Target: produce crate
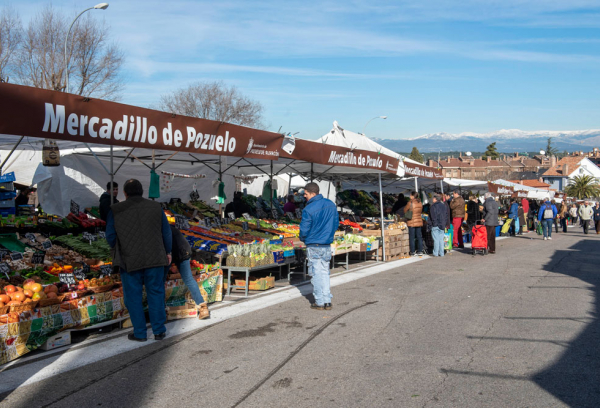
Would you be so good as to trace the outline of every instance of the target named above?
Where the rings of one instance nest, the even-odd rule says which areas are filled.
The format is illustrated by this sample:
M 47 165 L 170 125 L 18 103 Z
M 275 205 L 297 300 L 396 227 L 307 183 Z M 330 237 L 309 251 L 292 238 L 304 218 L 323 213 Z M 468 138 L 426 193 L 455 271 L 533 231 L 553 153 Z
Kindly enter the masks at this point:
M 269 276 L 262 278 L 250 277 L 249 284 L 249 290 L 262 291 L 272 288 L 274 288 L 275 284 L 275 276 Z M 235 279 L 235 286 L 240 286 L 245 287 L 245 280 L 241 279 Z
M 395 229 L 393 230 L 385 230 L 384 232 L 384 236 L 386 237 L 391 236 L 402 235 L 408 232 L 407 230 Z M 377 230 L 363 230 L 362 235 L 367 236 L 381 236 L 381 230 L 379 229 Z
M 284 250 L 284 256 L 285 258 L 294 257 L 295 255 L 295 251 L 294 249 Z
M 352 246 L 352 251 L 365 252 L 367 251 L 367 248 L 368 244 L 364 243 L 353 243 Z M 369 246 L 370 248 L 370 245 Z
M 167 319 L 168 321 L 181 319 L 186 318 L 198 318 L 198 309 L 196 309 L 194 305 L 190 303 L 186 303 L 185 305 L 181 306 L 171 306 L 167 307 Z
M 64 331 L 48 338 L 40 347 L 43 350 L 51 350 L 60 347 L 66 346 L 71 344 L 71 333 L 68 331 Z

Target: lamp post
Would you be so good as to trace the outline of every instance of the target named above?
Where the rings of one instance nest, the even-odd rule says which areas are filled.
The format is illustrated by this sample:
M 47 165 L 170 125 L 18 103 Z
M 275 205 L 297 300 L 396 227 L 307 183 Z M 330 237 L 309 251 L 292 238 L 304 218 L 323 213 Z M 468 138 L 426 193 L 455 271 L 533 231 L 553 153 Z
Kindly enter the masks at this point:
M 367 126 L 372 120 L 377 119 L 387 119 L 387 116 L 378 116 L 371 119 L 367 122 L 363 128 L 362 134 L 365 135 L 365 130 Z
M 79 17 L 89 10 L 97 9 L 102 10 L 106 10 L 110 4 L 107 3 L 99 3 L 93 7 L 83 10 L 72 22 L 65 38 L 64 53 L 65 67 L 66 83 L 65 92 L 68 93 L 69 91 L 69 77 L 67 51 L 67 47 L 69 36 L 73 26 Z

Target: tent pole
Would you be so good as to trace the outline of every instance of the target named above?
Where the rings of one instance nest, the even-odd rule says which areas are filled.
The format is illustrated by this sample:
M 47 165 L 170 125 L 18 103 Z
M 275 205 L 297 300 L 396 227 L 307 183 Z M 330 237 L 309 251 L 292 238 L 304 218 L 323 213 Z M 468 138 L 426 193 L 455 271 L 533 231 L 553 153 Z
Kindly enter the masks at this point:
M 381 175 L 380 173 L 378 174 L 379 178 L 379 188 L 380 200 L 381 222 L 381 226 L 382 248 L 382 261 L 385 261 L 385 244 L 384 223 L 384 213 L 383 209 L 382 188 Z
M 443 180 L 440 181 L 441 189 L 441 193 L 444 194 L 443 181 Z
M 273 199 L 274 201 L 273 192 L 274 192 L 273 185 L 273 161 L 270 161 L 270 189 L 271 187 L 270 194 L 270 209 L 272 213 L 273 207 Z
M 291 185 L 292 179 L 292 173 L 290 173 L 289 176 L 288 193 L 288 195 L 292 194 L 292 189 Z
M 219 177 L 219 183 L 223 182 L 222 181 L 222 162 L 220 154 L 219 157 L 219 173 L 218 171 Z M 222 208 L 222 204 L 219 204 L 219 217 L 223 218 Z
M 331 198 L 329 198 L 330 196 L 330 190 L 332 182 L 330 180 L 329 182 L 328 189 L 328 193 L 326 198 L 329 199 Z M 337 200 L 333 200 L 335 204 L 335 202 Z
M 311 169 L 310 182 L 313 182 L 313 163 L 311 163 Z
M 113 151 L 113 147 L 111 144 L 110 149 L 110 187 L 111 207 L 114 203 L 114 197 L 113 192 L 114 188 L 113 184 L 114 182 L 114 170 Z
M 415 191 L 419 192 L 418 191 L 418 184 L 417 177 L 414 178 L 415 187 Z

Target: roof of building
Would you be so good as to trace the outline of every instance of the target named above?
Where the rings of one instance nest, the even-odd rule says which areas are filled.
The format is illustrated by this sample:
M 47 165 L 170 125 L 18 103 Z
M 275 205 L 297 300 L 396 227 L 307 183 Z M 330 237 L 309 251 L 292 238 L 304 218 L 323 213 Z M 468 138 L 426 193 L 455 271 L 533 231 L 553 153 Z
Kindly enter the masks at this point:
M 550 187 L 550 185 L 546 183 L 541 182 L 538 180 L 509 180 L 509 181 L 517 184 L 521 184 L 525 186 L 536 188 L 546 188 Z
M 569 156 L 563 158 L 559 160 L 555 166 L 551 167 L 548 171 L 544 173 L 544 176 L 551 176 L 566 177 L 569 175 L 564 173 L 564 166 L 567 165 L 569 166 L 568 170 L 570 174 L 578 169 L 580 166 L 581 161 L 583 161 L 585 157 L 580 157 L 582 156 L 576 157 Z
M 444 168 L 471 168 L 476 167 L 480 168 L 493 167 L 510 167 L 505 161 L 499 160 L 492 160 L 489 162 L 486 160 L 471 158 L 464 158 L 459 158 L 441 159 L 439 165 L 440 167 Z

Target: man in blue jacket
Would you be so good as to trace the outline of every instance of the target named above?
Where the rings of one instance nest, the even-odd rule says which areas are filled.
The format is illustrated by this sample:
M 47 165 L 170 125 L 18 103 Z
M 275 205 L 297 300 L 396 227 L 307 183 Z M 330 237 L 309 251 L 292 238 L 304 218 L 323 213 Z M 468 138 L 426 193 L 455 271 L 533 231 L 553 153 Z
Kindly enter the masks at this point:
M 307 202 L 302 214 L 302 219 L 300 225 L 300 239 L 307 247 L 308 269 L 312 284 L 315 303 L 311 304 L 311 309 L 322 310 L 328 310 L 332 308 L 331 301 L 332 297 L 330 290 L 329 263 L 331 259 L 331 246 L 335 232 L 339 226 L 339 218 L 336 204 L 319 194 L 319 186 L 313 182 L 306 184 L 304 195 Z
M 511 233 L 510 234 L 511 236 L 515 236 L 517 232 L 518 232 L 516 228 L 516 224 L 518 217 L 518 204 L 515 199 L 511 199 L 511 203 L 509 211 L 508 216 L 512 221 L 510 228 Z
M 432 236 L 434 243 L 433 256 L 444 256 L 444 232 L 449 223 L 448 212 L 439 194 L 434 194 L 432 198 L 433 204 L 430 209 L 430 214 L 429 221 L 432 227 Z
M 544 203 L 541 207 L 538 212 L 538 220 L 541 221 L 542 226 L 543 230 L 543 240 L 552 240 L 551 236 L 553 223 L 556 217 L 558 212 L 556 206 L 551 203 L 549 198 L 546 198 Z

